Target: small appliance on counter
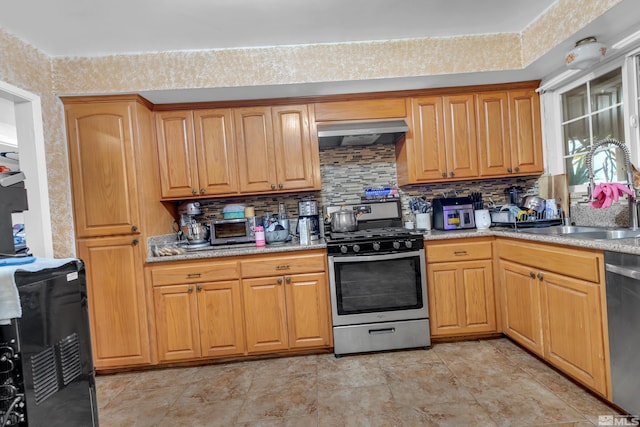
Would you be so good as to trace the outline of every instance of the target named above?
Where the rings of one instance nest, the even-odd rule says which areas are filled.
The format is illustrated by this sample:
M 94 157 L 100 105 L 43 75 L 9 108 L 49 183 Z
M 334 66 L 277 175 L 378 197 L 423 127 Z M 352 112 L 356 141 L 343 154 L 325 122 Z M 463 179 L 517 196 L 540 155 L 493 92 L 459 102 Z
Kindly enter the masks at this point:
M 310 232 L 310 240 L 318 240 L 320 237 L 320 219 L 317 202 L 312 200 L 308 201 L 300 201 L 298 204 L 298 222 L 301 219 L 308 221 Z M 295 234 L 300 234 L 298 226 Z
M 447 230 L 470 229 L 475 228 L 474 212 L 472 200 L 468 197 L 449 197 L 445 198 L 436 198 L 432 200 L 433 218 L 433 228 L 440 230 Z
M 179 237 L 183 242 L 184 246 L 192 247 L 194 248 L 208 246 L 209 244 L 209 226 L 198 222 L 194 217 L 201 214 L 200 203 L 198 202 L 185 202 L 178 206 L 178 213 L 180 214 L 179 227 Z
M 23 172 L 6 172 L 0 174 L 0 259 L 10 257 L 16 257 L 16 249 L 14 241 L 12 218 L 11 214 L 21 212 L 28 209 L 27 195 L 24 183 L 25 176 Z

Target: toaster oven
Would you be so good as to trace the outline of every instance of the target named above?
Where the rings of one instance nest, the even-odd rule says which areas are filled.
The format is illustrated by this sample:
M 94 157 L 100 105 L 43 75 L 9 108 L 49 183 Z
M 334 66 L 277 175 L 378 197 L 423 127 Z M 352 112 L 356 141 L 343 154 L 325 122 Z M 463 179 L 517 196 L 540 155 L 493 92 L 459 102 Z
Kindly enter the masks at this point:
M 433 199 L 432 203 L 433 213 L 433 228 L 440 230 L 447 230 L 468 229 L 475 228 L 474 211 L 471 199 L 467 197 L 456 197 L 454 198 L 441 198 Z
M 257 217 L 249 217 L 251 218 L 220 219 L 211 221 L 210 226 L 210 241 L 211 245 L 224 245 L 255 242 L 255 230 L 254 232 L 255 222 Z

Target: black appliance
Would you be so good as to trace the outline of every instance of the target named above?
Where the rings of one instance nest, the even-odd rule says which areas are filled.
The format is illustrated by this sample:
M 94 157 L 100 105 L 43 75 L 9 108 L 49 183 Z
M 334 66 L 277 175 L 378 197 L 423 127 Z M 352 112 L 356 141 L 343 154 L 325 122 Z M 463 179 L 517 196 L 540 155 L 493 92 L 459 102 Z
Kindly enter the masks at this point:
M 359 213 L 358 230 L 351 232 L 334 232 L 330 230 L 324 235 L 327 243 L 334 346 L 335 356 L 352 353 L 422 347 L 429 348 L 430 337 L 426 282 L 426 268 L 423 235 L 403 229 L 400 200 L 366 203 L 351 206 Z M 327 215 L 341 207 L 325 207 Z
M 11 319 L 9 324 L 0 325 L 0 426 L 45 426 L 49 427 L 98 426 L 98 418 L 95 388 L 95 376 L 91 350 L 85 272 L 82 261 L 75 260 L 56 268 L 49 268 L 36 272 L 16 271 L 15 278 L 22 309 L 22 317 Z
M 445 230 L 468 229 L 475 228 L 475 224 L 473 202 L 470 197 L 449 197 L 445 198 L 436 198 L 432 200 L 433 218 L 433 228 L 440 230 Z

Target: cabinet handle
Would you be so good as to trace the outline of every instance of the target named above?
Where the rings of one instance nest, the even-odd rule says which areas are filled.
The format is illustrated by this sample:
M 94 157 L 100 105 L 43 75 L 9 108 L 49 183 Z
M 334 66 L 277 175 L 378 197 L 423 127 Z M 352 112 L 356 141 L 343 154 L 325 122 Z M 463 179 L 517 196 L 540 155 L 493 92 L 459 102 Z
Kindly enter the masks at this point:
M 188 275 L 187 273 L 187 278 L 197 278 L 201 277 L 201 273 L 189 273 Z
M 454 176 L 454 172 L 450 172 L 450 177 L 453 177 Z
M 197 190 L 194 188 L 192 188 L 192 194 L 195 195 L 197 194 Z
M 189 286 L 188 289 L 188 293 L 192 293 L 193 291 L 193 286 Z
M 442 172 L 441 176 L 442 174 L 442 177 L 446 177 L 447 176 L 446 172 Z
M 467 251 L 454 251 L 454 255 L 459 256 L 463 255 L 467 255 Z
M 511 167 L 509 167 L 508 169 L 507 167 L 507 172 L 509 173 L 513 173 L 511 172 L 513 171 Z
M 132 245 L 134 246 L 138 245 L 139 241 L 138 239 L 133 239 L 132 241 Z
M 544 277 L 540 272 L 539 274 L 538 272 L 537 277 L 539 280 L 543 280 L 543 276 Z
M 275 184 L 271 184 L 271 188 L 272 190 L 276 188 Z
M 285 277 L 285 282 L 287 283 L 291 283 L 291 277 L 287 277 L 289 276 Z
M 204 288 L 200 285 L 197 285 L 196 289 L 198 290 L 196 291 L 202 291 L 203 289 Z
M 276 268 L 276 270 L 288 270 L 290 267 L 290 265 L 277 265 Z
M 530 272 L 529 274 L 531 278 L 535 278 L 535 273 L 534 272 Z
M 520 170 L 519 166 L 518 168 L 517 166 L 515 169 L 515 172 L 519 172 Z
M 205 188 L 201 188 L 200 190 L 200 194 L 205 194 Z
M 132 231 L 135 232 L 139 229 L 138 228 L 136 225 L 133 225 L 131 228 Z
M 284 187 L 282 183 L 279 183 L 278 186 L 279 189 L 283 189 L 283 187 Z
M 278 284 L 282 284 L 282 278 L 278 278 L 277 281 Z

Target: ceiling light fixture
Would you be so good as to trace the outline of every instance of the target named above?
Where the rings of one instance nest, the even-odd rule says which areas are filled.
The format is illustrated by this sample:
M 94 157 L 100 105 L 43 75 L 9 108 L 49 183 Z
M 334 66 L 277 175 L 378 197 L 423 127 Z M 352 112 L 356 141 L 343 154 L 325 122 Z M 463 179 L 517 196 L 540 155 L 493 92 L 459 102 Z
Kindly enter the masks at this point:
M 568 52 L 565 57 L 565 63 L 568 69 L 572 69 L 585 70 L 589 68 L 602 60 L 606 53 L 607 49 L 605 45 L 601 43 L 598 43 L 596 37 L 587 37 L 576 42 L 575 47 Z
M 640 40 L 640 30 L 633 33 L 612 45 L 612 49 L 616 50 L 621 49 L 639 40 Z

